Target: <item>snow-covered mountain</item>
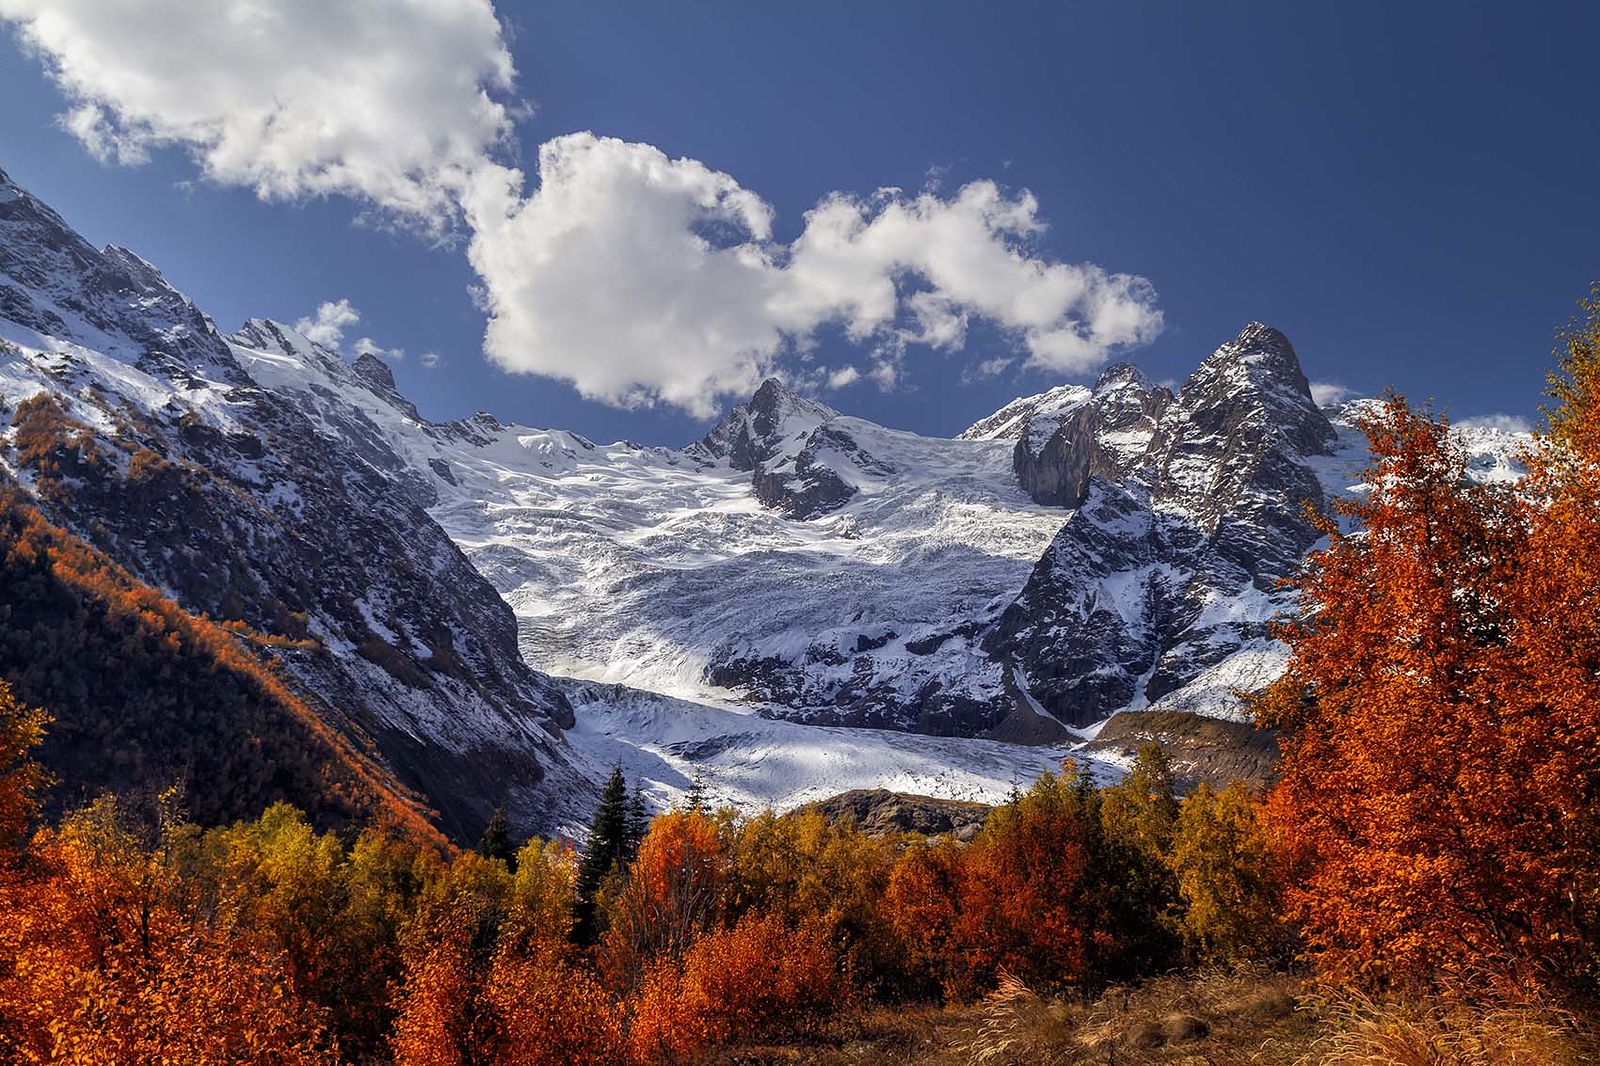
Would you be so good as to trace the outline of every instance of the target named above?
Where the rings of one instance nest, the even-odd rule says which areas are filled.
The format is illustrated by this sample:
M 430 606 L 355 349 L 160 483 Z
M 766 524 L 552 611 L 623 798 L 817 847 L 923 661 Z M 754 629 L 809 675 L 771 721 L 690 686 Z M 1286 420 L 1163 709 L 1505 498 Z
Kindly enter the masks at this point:
M 699 441 L 678 449 L 596 444 L 574 433 L 506 425 L 488 413 L 445 424 L 425 420 L 377 357 L 347 361 L 282 324 L 254 319 L 228 336 L 131 252 L 92 249 L 51 210 L 0 177 L 0 414 L 34 393 L 51 393 L 110 462 L 47 476 L 0 437 L 0 478 L 18 481 L 54 516 L 193 609 L 318 642 L 288 667 L 342 728 L 369 737 L 464 835 L 498 802 L 527 828 L 569 826 L 580 818 L 595 779 L 618 761 L 665 800 L 700 776 L 714 798 L 789 806 L 849 788 L 883 785 L 959 798 L 993 799 L 1061 758 L 1115 712 L 1153 707 L 1235 714 L 1233 691 L 1270 681 L 1284 662 L 1266 624 L 1286 603 L 1277 585 L 1314 541 L 1302 507 L 1356 488 L 1363 453 L 1346 411 L 1318 409 L 1289 341 L 1254 322 L 1205 359 L 1176 393 L 1115 365 L 1092 387 L 1066 385 L 1014 401 L 954 439 L 926 438 L 841 414 L 771 379 Z M 1518 435 L 1479 430 L 1470 438 L 1481 477 L 1513 476 Z
M 152 266 L 123 248 L 92 248 L 52 210 L 0 175 L 0 425 L 0 480 L 19 483 L 51 519 L 71 529 L 191 610 L 316 643 L 314 650 L 284 652 L 290 677 L 324 706 L 329 721 L 364 744 L 375 743 L 401 777 L 427 794 L 451 831 L 468 834 L 500 802 L 525 824 L 561 823 L 581 816 L 592 788 L 560 739 L 573 714 L 562 691 L 520 660 L 514 614 L 425 510 L 430 500 L 426 483 L 367 438 L 357 420 L 336 437 L 308 418 L 295 398 L 262 386 L 241 364 L 234 346 Z M 66 418 L 65 460 L 20 452 L 14 424 L 27 399 L 46 393 Z

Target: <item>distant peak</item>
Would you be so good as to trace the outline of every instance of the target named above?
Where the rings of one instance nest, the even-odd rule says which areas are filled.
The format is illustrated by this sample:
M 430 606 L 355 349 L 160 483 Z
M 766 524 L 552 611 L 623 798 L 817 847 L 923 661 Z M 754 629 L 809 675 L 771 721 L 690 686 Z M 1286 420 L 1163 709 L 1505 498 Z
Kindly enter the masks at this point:
M 821 402 L 802 395 L 793 390 L 777 377 L 767 377 L 753 394 L 747 406 L 752 414 L 776 418 L 793 411 L 807 412 L 825 419 L 833 416 L 837 413 Z
M 1110 389 L 1124 387 L 1131 385 L 1143 390 L 1147 390 L 1152 387 L 1152 383 L 1146 375 L 1134 365 L 1124 362 L 1120 362 L 1107 367 L 1096 381 L 1093 391 L 1099 393 Z
M 1234 339 L 1220 346 L 1202 362 L 1191 382 L 1221 373 L 1243 385 L 1259 386 L 1271 382 L 1283 382 L 1310 400 L 1309 385 L 1295 351 L 1287 336 L 1276 328 L 1253 320 L 1245 325 Z
M 397 392 L 396 382 L 392 370 L 386 362 L 370 352 L 363 352 L 354 360 L 352 367 L 356 375 L 370 387 L 378 391 Z
M 767 377 L 752 395 L 749 405 L 754 409 L 772 409 L 794 395 L 778 377 Z
M 1271 420 L 1295 438 L 1297 448 L 1304 454 L 1325 454 L 1334 437 L 1334 430 L 1313 399 L 1307 378 L 1290 341 L 1279 329 L 1252 320 L 1230 341 L 1222 345 L 1206 358 L 1183 385 L 1180 402 L 1189 410 L 1218 409 L 1243 403 L 1271 412 Z
M 1295 358 L 1294 350 L 1286 335 L 1276 328 L 1258 321 L 1251 321 L 1243 327 L 1232 343 L 1237 347 L 1256 350 L 1271 350 L 1285 352 L 1291 358 Z

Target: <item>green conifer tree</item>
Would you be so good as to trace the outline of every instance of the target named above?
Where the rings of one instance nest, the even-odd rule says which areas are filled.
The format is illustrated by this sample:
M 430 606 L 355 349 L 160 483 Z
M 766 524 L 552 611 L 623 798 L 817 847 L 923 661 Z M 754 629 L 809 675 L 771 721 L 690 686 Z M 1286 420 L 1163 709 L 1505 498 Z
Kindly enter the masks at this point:
M 578 872 L 576 891 L 574 938 L 578 943 L 592 943 L 598 935 L 596 924 L 596 899 L 607 877 L 628 860 L 627 852 L 629 837 L 629 801 L 625 778 L 620 766 L 615 767 L 602 792 Z
M 641 787 L 636 783 L 629 802 L 627 827 L 628 833 L 626 859 L 630 862 L 636 857 L 640 846 L 649 829 L 650 818 Z
M 703 779 L 699 771 L 696 771 L 692 777 L 690 786 L 684 795 L 683 808 L 688 811 L 699 813 L 705 813 L 705 796 Z
M 509 823 L 503 807 L 496 806 L 485 826 L 476 848 L 477 853 L 488 858 L 495 858 L 505 862 L 510 872 L 516 873 L 516 850 L 511 839 Z

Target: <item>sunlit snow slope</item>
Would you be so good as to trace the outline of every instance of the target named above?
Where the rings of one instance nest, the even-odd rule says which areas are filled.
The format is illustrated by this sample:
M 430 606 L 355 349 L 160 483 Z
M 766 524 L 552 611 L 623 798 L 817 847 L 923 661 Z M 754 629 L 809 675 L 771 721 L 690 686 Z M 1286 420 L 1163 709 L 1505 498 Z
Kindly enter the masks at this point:
M 276 392 L 295 394 L 328 436 L 398 457 L 434 498 L 428 511 L 515 609 L 524 659 L 539 671 L 585 683 L 568 686 L 578 724 L 566 736 L 600 771 L 619 761 L 664 799 L 701 777 L 711 795 L 746 806 L 793 805 L 847 788 L 885 785 L 935 795 L 992 800 L 1062 759 L 1066 749 L 858 728 L 826 728 L 840 693 L 875 693 L 897 713 L 931 687 L 978 701 L 996 698 L 1004 686 L 999 667 L 977 650 L 971 637 L 1011 601 L 1068 512 L 1031 502 L 1011 474 L 1009 442 L 932 440 L 848 418 L 775 387 L 767 394 L 786 409 L 772 444 L 797 446 L 824 421 L 852 440 L 860 465 L 840 458 L 854 492 L 838 509 L 803 521 L 758 501 L 751 479 L 709 441 L 682 451 L 626 444 L 597 445 L 574 433 L 502 425 L 487 414 L 450 424 L 428 424 L 395 393 L 374 361 L 352 367 L 277 323 L 253 322 L 234 337 L 234 355 L 251 376 Z M 767 672 L 752 680 L 739 672 L 753 662 Z M 786 686 L 787 703 L 771 699 L 771 686 Z

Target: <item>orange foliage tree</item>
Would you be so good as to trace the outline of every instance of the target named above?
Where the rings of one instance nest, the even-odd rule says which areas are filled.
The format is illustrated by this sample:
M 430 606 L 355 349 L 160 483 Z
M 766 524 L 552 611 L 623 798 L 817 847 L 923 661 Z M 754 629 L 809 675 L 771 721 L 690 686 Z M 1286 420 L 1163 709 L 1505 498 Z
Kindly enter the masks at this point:
M 629 1038 L 636 1057 L 647 1062 L 660 1058 L 686 1059 L 733 1036 L 748 1037 L 797 1028 L 808 1018 L 837 1008 L 846 990 L 826 930 L 818 920 L 791 930 L 779 914 L 750 912 L 729 928 L 712 930 L 697 938 L 680 959 L 663 956 L 650 965 L 642 984 Z
M 1287 674 L 1259 701 L 1261 719 L 1284 732 L 1281 777 L 1269 800 L 1269 813 L 1292 876 L 1287 900 L 1321 966 L 1332 976 L 1382 982 L 1499 966 L 1558 982 L 1592 976 L 1595 958 L 1600 845 L 1600 483 L 1600 304 L 1590 303 L 1588 323 L 1573 332 L 1557 383 L 1552 430 L 1529 455 L 1530 476 L 1520 492 L 1467 480 L 1464 455 L 1445 425 L 1393 398 L 1363 424 L 1374 452 L 1367 498 L 1339 505 L 1357 532 L 1324 522 L 1331 544 L 1313 556 L 1300 581 L 1302 619 L 1281 629 L 1293 652 Z
M 747 819 L 731 835 L 727 850 L 727 909 L 734 918 L 752 912 L 780 914 L 792 929 L 812 924 L 822 929 L 838 948 L 852 980 L 877 992 L 895 992 L 903 965 L 903 949 L 883 902 L 896 855 L 892 841 L 862 833 L 847 819 L 835 822 L 813 809 L 780 816 L 769 812 Z
M 1139 856 L 1107 836 L 1102 820 L 1100 794 L 1088 777 L 1045 773 L 1027 793 L 993 811 L 981 832 L 964 848 L 949 842 L 910 849 L 892 873 L 887 902 L 915 960 L 931 963 L 948 996 L 967 997 L 988 989 L 1002 969 L 1033 985 L 1087 988 L 1115 978 L 1132 976 L 1147 965 L 1161 938 L 1157 899 L 1145 891 L 1148 879 L 1137 875 Z
M 429 878 L 402 938 L 404 974 L 392 1047 L 398 1066 L 488 1066 L 550 1064 L 584 1066 L 616 1063 L 624 1052 L 620 1011 L 568 942 L 576 864 L 570 848 L 533 841 L 519 852 L 517 875 L 511 875 L 505 863 L 465 852 Z
M 46 783 L 46 775 L 32 754 L 43 738 L 50 717 L 42 710 L 25 706 L 15 698 L 9 685 L 0 678 L 0 877 L 14 863 L 18 846 L 22 843 L 30 822 L 37 812 L 37 795 Z
M 715 819 L 695 809 L 666 812 L 654 818 L 624 881 L 602 904 L 607 926 L 600 945 L 602 969 L 612 986 L 626 991 L 638 986 L 651 962 L 661 955 L 677 960 L 697 937 L 722 919 L 726 876 L 721 828 Z
M 242 927 L 229 905 L 188 895 L 179 872 L 186 837 L 170 830 L 151 847 L 123 824 L 116 804 L 104 800 L 36 839 L 27 872 L 0 885 L 0 1018 L 0 1050 L 17 1062 L 176 1062 L 210 1064 L 267 1061 L 286 1064 L 333 1063 L 337 1050 L 321 1010 L 297 994 L 280 952 Z

